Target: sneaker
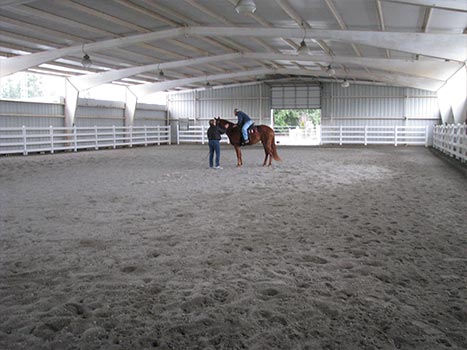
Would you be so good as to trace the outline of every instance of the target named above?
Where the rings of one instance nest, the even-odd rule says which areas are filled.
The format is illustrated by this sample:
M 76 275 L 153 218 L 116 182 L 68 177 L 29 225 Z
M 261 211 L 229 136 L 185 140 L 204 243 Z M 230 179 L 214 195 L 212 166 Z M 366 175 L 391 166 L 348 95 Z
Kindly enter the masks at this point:
M 215 166 L 214 169 L 222 170 L 224 168 L 220 166 Z
M 250 142 L 249 138 L 248 140 L 245 140 L 244 143 L 246 145 L 250 143 Z

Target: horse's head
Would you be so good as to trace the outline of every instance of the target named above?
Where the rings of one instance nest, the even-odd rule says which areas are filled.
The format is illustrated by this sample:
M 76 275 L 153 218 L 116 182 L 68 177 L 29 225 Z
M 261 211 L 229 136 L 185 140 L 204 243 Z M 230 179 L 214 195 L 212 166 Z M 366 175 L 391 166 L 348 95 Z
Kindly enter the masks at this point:
M 228 129 L 234 125 L 230 122 L 226 120 L 222 119 L 219 117 L 215 118 L 214 118 L 216 126 L 219 128 L 221 133 L 225 133 L 227 130 Z

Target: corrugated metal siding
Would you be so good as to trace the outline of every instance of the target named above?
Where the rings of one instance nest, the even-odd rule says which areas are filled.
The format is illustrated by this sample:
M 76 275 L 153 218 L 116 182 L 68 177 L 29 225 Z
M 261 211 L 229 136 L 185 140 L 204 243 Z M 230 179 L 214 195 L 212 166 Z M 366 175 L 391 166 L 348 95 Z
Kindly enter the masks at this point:
M 75 126 L 80 127 L 89 127 L 100 126 L 104 127 L 104 126 L 108 127 L 113 126 L 124 126 L 124 119 L 122 118 L 119 119 L 115 118 L 83 117 L 76 117 L 75 120 Z
M 322 125 L 360 126 L 364 125 L 375 126 L 393 125 L 420 126 L 432 125 L 439 123 L 439 110 L 437 97 L 433 92 L 409 88 L 378 86 L 352 84 L 349 88 L 343 88 L 338 84 L 325 83 L 323 87 L 322 100 Z
M 32 127 L 49 127 L 50 125 L 58 127 L 62 127 L 64 124 L 64 108 L 63 104 L 49 103 L 40 103 L 32 102 L 14 101 L 0 100 L 0 127 L 19 127 L 23 126 Z
M 297 85 L 291 86 L 289 85 L 285 86 L 273 85 L 271 89 L 271 104 L 273 109 L 317 109 L 321 108 L 320 89 L 321 91 L 320 85 Z
M 124 126 L 125 121 L 124 112 L 124 104 L 116 102 L 94 100 L 88 99 L 80 99 L 75 116 L 75 125 L 78 127 L 89 127 L 98 126 L 107 127 L 115 125 L 116 126 Z
M 251 85 L 201 91 L 195 91 L 170 94 L 168 100 L 168 106 L 170 119 L 181 120 L 191 119 L 194 121 L 192 125 L 207 125 L 207 121 L 214 117 L 221 117 L 230 120 L 236 120 L 232 110 L 237 108 L 247 113 L 256 123 L 269 124 L 270 120 L 270 87 L 264 84 Z
M 137 126 L 167 126 L 167 106 L 163 105 L 138 104 L 135 114 L 134 125 Z
M 134 126 L 166 126 L 167 124 L 165 119 L 161 119 L 145 118 L 139 118 L 134 120 Z

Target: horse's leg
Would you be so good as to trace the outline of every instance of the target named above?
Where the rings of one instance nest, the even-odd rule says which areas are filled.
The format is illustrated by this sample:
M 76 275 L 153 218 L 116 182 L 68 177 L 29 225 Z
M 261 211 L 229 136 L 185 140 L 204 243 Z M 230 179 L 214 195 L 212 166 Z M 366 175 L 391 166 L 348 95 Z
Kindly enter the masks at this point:
M 237 158 L 237 167 L 241 167 L 243 165 L 242 160 L 242 154 L 239 146 L 234 146 L 236 152 Z
M 268 140 L 267 141 L 263 143 L 264 153 L 265 151 L 265 156 L 263 164 L 264 167 L 267 163 L 268 159 L 269 156 L 269 162 L 268 166 L 271 166 L 272 162 L 272 151 L 271 142 L 272 141 Z
M 267 148 L 265 144 L 263 144 L 264 152 L 265 152 L 265 156 L 263 164 L 263 166 L 265 166 L 267 162 L 269 154 Z

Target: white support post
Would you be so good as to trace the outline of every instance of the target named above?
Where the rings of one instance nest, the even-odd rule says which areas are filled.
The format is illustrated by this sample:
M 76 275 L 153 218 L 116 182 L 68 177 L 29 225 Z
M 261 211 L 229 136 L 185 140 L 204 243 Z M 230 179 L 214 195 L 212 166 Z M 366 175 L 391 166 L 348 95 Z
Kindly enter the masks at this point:
M 125 126 L 128 127 L 133 125 L 134 121 L 137 103 L 137 97 L 130 89 L 126 88 L 126 93 L 125 114 Z
M 73 126 L 73 137 L 74 147 L 74 151 L 77 152 L 77 130 L 76 126 Z
M 365 125 L 364 132 L 364 145 L 367 146 L 367 125 Z
M 144 126 L 144 136 L 145 146 L 146 146 L 148 145 L 147 140 L 147 128 L 145 124 Z
M 340 129 L 339 138 L 339 145 L 342 145 L 342 126 L 341 124 L 339 131 Z
M 22 128 L 22 132 L 23 146 L 23 155 L 27 155 L 28 154 L 27 149 L 27 141 L 26 128 L 23 124 Z
M 131 148 L 133 145 L 133 129 L 132 125 L 130 125 L 129 130 L 130 143 L 129 147 Z
M 75 118 L 79 97 L 79 92 L 77 88 L 67 79 L 65 79 L 65 120 L 64 125 L 68 128 L 73 126 L 75 122 Z
M 428 147 L 429 143 L 429 128 L 428 124 L 425 128 L 425 147 Z
M 53 131 L 53 127 L 51 124 L 49 127 L 50 143 L 50 151 L 52 155 L 54 152 L 54 142 Z
M 161 141 L 161 134 L 160 125 L 157 125 L 157 131 L 158 139 L 157 144 L 160 145 Z
M 202 143 L 204 146 L 205 142 L 205 127 L 203 124 L 201 129 L 202 135 Z
M 181 144 L 180 143 L 179 134 L 179 124 L 177 124 L 176 127 L 177 145 Z
M 94 127 L 95 144 L 95 149 L 98 150 L 98 132 L 96 124 Z
M 116 132 L 115 125 L 112 126 L 113 140 L 113 149 L 116 149 Z
M 396 147 L 398 144 L 398 139 L 397 130 L 397 126 L 395 126 L 394 129 L 394 141 Z

